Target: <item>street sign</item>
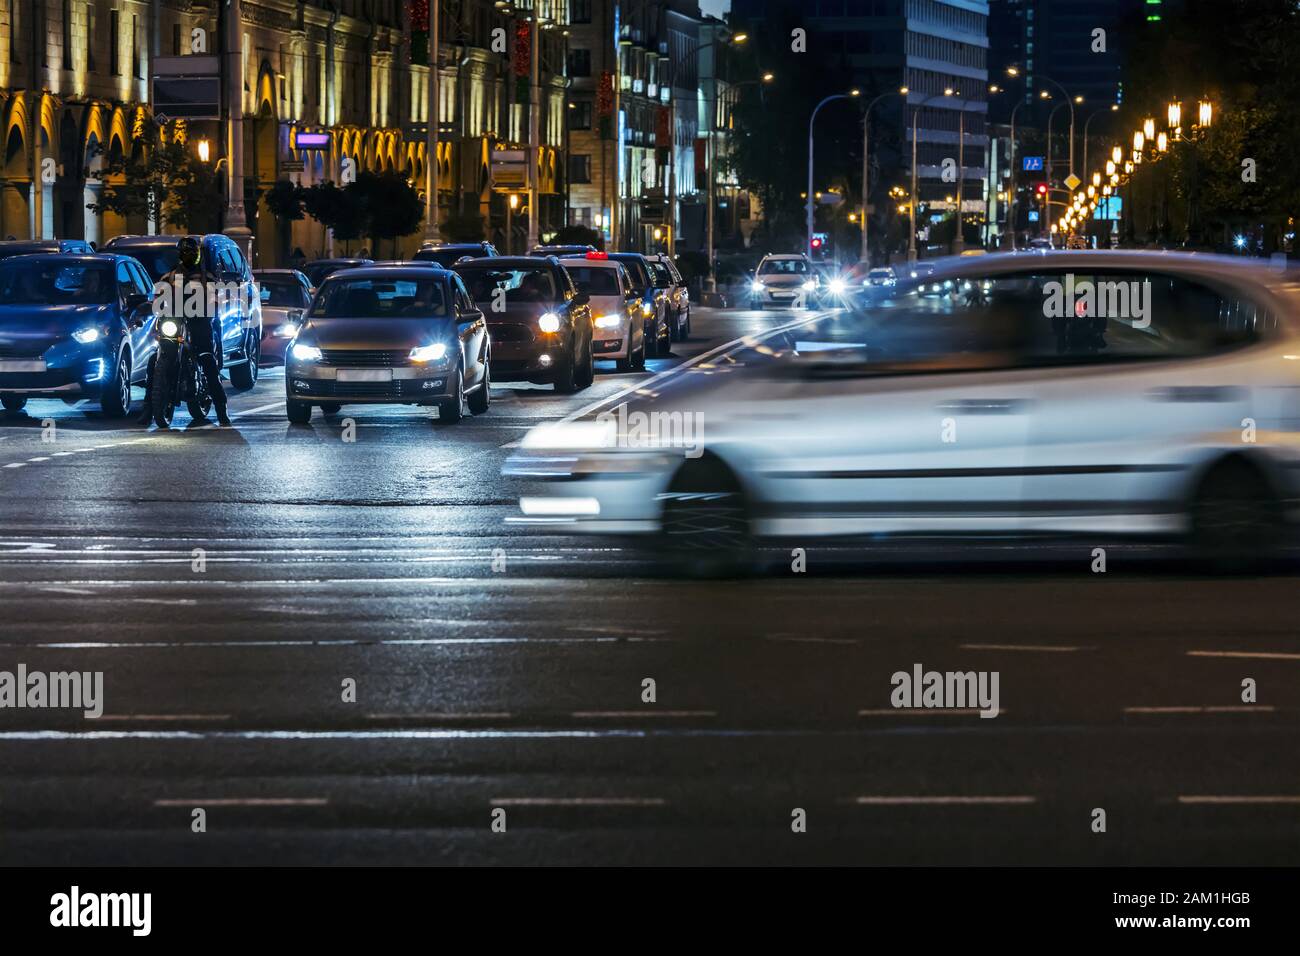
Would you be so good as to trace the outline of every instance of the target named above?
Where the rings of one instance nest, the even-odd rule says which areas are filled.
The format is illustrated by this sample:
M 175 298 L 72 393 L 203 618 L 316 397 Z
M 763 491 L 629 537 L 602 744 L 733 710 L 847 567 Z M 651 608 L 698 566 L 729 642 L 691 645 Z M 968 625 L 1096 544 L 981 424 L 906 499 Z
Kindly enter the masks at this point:
M 1026 156 L 1022 158 L 1022 171 L 1042 171 L 1045 167 L 1045 157 L 1041 156 Z
M 1028 215 L 1028 222 L 1038 222 L 1040 218 L 1039 212 L 1036 210 L 1029 210 Z
M 1063 181 L 1071 192 L 1077 189 L 1082 184 L 1082 180 L 1072 173 Z
M 221 100 L 220 79 L 216 77 L 172 77 L 156 76 L 153 80 L 152 102 L 155 112 L 166 115 L 170 119 L 185 119 L 189 120 L 220 119 L 220 106 Z
M 301 172 L 305 170 L 305 162 L 296 160 L 285 160 L 280 162 L 280 168 L 281 172 Z
M 298 131 L 294 137 L 294 148 L 302 150 L 319 150 L 328 149 L 330 145 L 330 133 Z
M 491 184 L 492 189 L 522 189 L 528 186 L 526 151 L 521 149 L 508 149 L 506 150 L 494 150 L 490 155 L 491 162 L 490 166 Z
M 220 77 L 220 64 L 219 57 L 215 55 L 186 55 L 184 56 L 158 56 L 151 60 L 153 76 Z

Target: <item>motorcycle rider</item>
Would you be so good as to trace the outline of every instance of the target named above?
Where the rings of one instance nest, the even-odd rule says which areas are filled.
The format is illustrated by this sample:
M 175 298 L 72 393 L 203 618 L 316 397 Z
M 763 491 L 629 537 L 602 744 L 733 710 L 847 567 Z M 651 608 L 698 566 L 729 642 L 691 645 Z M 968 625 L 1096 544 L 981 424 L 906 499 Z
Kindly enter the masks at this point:
M 203 371 L 219 425 L 225 427 L 232 426 L 227 413 L 227 399 L 220 377 L 220 373 L 215 356 L 215 343 L 220 340 L 220 333 L 216 328 L 217 316 L 204 314 L 200 316 L 184 317 L 190 344 L 196 362 Z M 178 266 L 160 279 L 160 284 L 171 285 L 179 276 L 183 292 L 190 282 L 204 283 L 199 242 L 195 238 L 187 236 L 180 239 L 177 246 Z M 138 420 L 139 424 L 148 425 L 152 420 L 152 397 L 156 362 L 151 362 L 147 378 L 144 408 Z M 172 318 L 182 318 L 185 312 L 178 302 L 173 311 L 180 313 Z M 209 299 L 204 285 L 205 314 Z

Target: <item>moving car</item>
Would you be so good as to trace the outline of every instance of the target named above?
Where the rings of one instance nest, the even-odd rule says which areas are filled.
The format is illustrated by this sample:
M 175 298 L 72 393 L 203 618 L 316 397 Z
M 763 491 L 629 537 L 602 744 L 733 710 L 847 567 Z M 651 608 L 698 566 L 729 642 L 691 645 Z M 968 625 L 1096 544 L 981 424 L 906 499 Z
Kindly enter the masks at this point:
M 475 415 L 489 409 L 491 346 L 483 313 L 475 306 L 458 275 L 447 270 L 421 265 L 348 268 L 329 277 L 317 291 L 304 325 L 289 347 L 285 375 L 288 420 L 295 424 L 308 424 L 314 405 L 331 415 L 343 404 L 412 404 L 439 408 L 438 423 L 458 423 L 466 407 Z
M 10 240 L 0 241 L 0 261 L 14 256 L 47 253 L 95 254 L 96 249 L 88 242 L 77 239 L 41 239 L 37 240 Z
M 485 316 L 492 345 L 492 376 L 495 381 L 526 381 L 538 384 L 551 383 L 557 392 L 570 393 L 589 387 L 594 380 L 592 314 L 588 294 L 579 291 L 557 258 L 495 257 L 461 262 L 454 267 L 476 305 Z
M 765 256 L 760 262 L 750 283 L 749 302 L 750 309 L 763 309 L 769 306 L 782 306 L 794 308 L 812 308 L 818 299 L 818 281 L 809 259 L 802 254 L 774 254 Z
M 964 291 L 936 300 L 919 297 L 911 279 L 872 309 L 836 313 L 766 343 L 778 356 L 722 377 L 688 370 L 677 392 L 659 396 L 650 419 L 579 421 L 530 431 L 507 471 L 550 478 L 544 498 L 523 498 L 524 516 L 543 514 L 575 531 L 655 534 L 673 553 L 737 560 L 756 538 L 807 540 L 825 536 L 1085 534 L 1089 541 L 1146 535 L 1183 540 L 1220 566 L 1238 566 L 1274 553 L 1300 490 L 1300 298 L 1294 276 L 1226 257 L 1104 250 L 951 259 L 925 279 Z
M 663 254 L 646 256 L 654 273 L 656 288 L 661 290 L 665 301 L 664 310 L 672 341 L 683 341 L 690 335 L 690 299 L 687 285 L 670 256 Z
M 309 279 L 313 288 L 318 288 L 326 278 L 339 270 L 374 265 L 374 260 L 367 258 L 331 258 L 314 260 L 303 265 L 301 270 Z
M 591 252 L 580 258 L 566 257 L 560 260 L 579 292 L 587 294 L 594 325 L 593 353 L 596 359 L 615 359 L 619 372 L 645 368 L 645 324 L 641 315 L 641 300 L 624 265 L 602 253 Z
M 889 267 L 872 268 L 864 279 L 863 286 L 876 287 L 888 287 L 896 285 L 897 281 L 897 276 L 893 268 Z
M 465 258 L 495 257 L 500 255 L 491 242 L 476 242 L 474 243 L 443 243 L 439 244 L 427 243 L 411 257 L 416 261 L 429 261 L 436 262 L 445 268 L 450 268 L 457 262 Z
M 251 268 L 236 243 L 224 234 L 214 233 L 194 237 L 200 244 L 202 269 L 206 282 L 218 283 L 228 292 L 212 298 L 220 326 L 221 353 L 219 363 L 236 389 L 245 390 L 253 388 L 258 378 L 262 332 L 261 300 L 254 286 Z M 103 248 L 104 252 L 131 256 L 143 266 L 155 285 L 178 266 L 177 245 L 182 237 L 178 235 L 124 236 L 112 238 Z
M 130 413 L 132 383 L 145 383 L 149 361 L 156 348 L 151 307 L 153 284 L 136 259 L 120 255 L 39 254 L 0 260 L 0 403 L 7 412 L 20 411 L 31 398 L 59 398 L 70 404 L 85 399 L 99 404 L 105 417 L 120 418 Z
M 312 287 L 306 275 L 299 270 L 289 269 L 263 269 L 252 272 L 257 285 L 262 308 L 263 334 L 260 351 L 261 365 L 279 365 L 284 363 L 287 344 L 296 334 L 312 298 Z

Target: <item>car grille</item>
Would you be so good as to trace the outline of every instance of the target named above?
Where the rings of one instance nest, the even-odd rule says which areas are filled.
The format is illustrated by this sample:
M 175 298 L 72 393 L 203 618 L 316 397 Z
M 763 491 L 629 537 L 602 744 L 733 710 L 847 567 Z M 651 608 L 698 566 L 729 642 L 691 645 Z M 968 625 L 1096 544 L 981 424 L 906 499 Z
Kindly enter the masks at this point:
M 21 343 L 5 344 L 0 345 L 0 359 L 39 359 L 53 343 L 52 341 L 38 341 Z
M 312 380 L 310 389 L 304 390 L 302 394 L 308 394 L 313 398 L 329 399 L 366 398 L 386 398 L 396 400 L 417 400 L 437 397 L 443 392 L 442 387 L 425 389 L 423 380 L 400 379 L 389 382 L 339 382 L 324 380 Z
M 344 368 L 378 368 L 410 366 L 409 350 L 396 351 L 384 350 L 334 350 L 328 349 L 322 351 L 321 364 Z
M 489 325 L 489 333 L 491 340 L 498 343 L 527 344 L 534 341 L 534 333 L 527 325 L 508 323 L 494 324 Z

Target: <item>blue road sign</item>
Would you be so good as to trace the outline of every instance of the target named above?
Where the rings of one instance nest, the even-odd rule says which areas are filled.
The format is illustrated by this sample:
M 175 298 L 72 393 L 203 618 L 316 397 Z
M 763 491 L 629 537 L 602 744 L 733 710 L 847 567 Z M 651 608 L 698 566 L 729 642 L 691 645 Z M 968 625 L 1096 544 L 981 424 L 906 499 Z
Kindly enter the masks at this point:
M 1022 158 L 1022 171 L 1043 171 L 1045 167 L 1045 157 L 1041 156 L 1026 156 Z

